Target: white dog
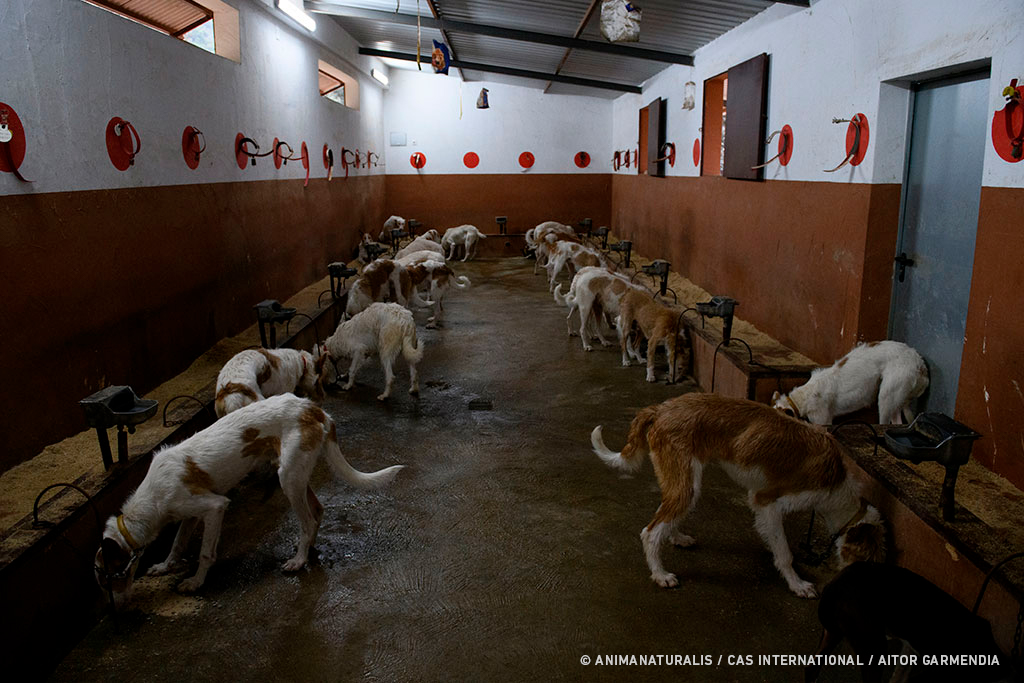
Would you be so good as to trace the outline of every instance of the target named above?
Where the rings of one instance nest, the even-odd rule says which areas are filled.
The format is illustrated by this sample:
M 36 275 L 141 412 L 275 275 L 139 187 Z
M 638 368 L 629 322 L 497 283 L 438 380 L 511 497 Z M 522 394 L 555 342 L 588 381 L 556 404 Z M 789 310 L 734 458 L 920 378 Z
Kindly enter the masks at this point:
M 348 391 L 354 384 L 356 374 L 364 358 L 377 354 L 384 369 L 386 386 L 383 393 L 376 397 L 380 400 L 389 398 L 394 377 L 393 365 L 400 352 L 410 367 L 410 394 L 415 395 L 419 393 L 417 365 L 423 358 L 423 348 L 418 342 L 412 313 L 398 304 L 390 303 L 373 303 L 352 318 L 341 323 L 332 336 L 325 341 L 324 346 L 331 359 L 351 358 L 347 382 L 342 388 Z
M 319 403 L 324 397 L 322 378 L 323 367 L 327 359 L 322 353 L 317 359 L 309 352 L 291 349 L 278 349 L 270 350 L 259 348 L 242 350 L 225 364 L 218 375 L 216 387 L 215 410 L 219 418 L 244 406 L 270 396 L 288 393 L 296 393 L 310 398 Z
M 557 243 L 565 241 L 579 243 L 579 239 L 571 227 L 554 221 L 549 221 L 539 225 L 532 230 L 533 234 L 531 239 L 529 230 L 527 234 L 527 243 L 534 250 L 535 256 L 534 273 L 536 276 L 539 266 L 546 266 Z
M 643 456 L 649 454 L 661 488 L 661 503 L 653 519 L 640 534 L 651 577 L 658 585 L 668 588 L 680 585 L 676 576 L 666 571 L 661 560 L 661 547 L 667 542 L 686 548 L 696 541 L 676 529 L 694 506 L 700 493 L 703 467 L 717 460 L 733 480 L 748 490 L 748 504 L 755 515 L 755 527 L 773 554 L 775 565 L 794 594 L 808 598 L 817 596 L 813 584 L 798 577 L 792 566 L 793 558 L 782 523 L 787 512 L 815 509 L 828 525 L 841 565 L 860 560 L 881 560 L 884 553 L 884 531 L 878 511 L 861 498 L 856 483 L 845 469 L 842 446 L 825 430 L 791 418 L 762 403 L 693 392 L 641 410 L 631 423 L 627 444 L 619 454 L 611 451 L 604 444 L 600 425 L 593 430 L 591 440 L 594 451 L 607 465 L 634 472 L 643 464 Z
M 914 418 L 909 404 L 927 389 L 929 382 L 928 368 L 924 360 L 915 350 L 903 343 L 894 341 L 881 341 L 858 345 L 845 356 L 829 367 L 814 370 L 808 382 L 785 395 L 775 392 L 772 399 L 775 408 L 817 424 L 831 424 L 835 417 L 868 407 L 877 400 L 880 424 L 901 424 L 904 417 L 909 422 Z
M 395 259 L 398 260 L 410 254 L 425 250 L 435 252 L 440 260 L 444 260 L 445 251 L 440 244 L 441 239 L 437 230 L 431 229 L 411 242 L 401 249 L 396 252 Z
M 446 258 L 450 260 L 455 258 L 460 249 L 464 250 L 462 262 L 476 257 L 478 241 L 487 237 L 474 226 L 466 224 L 446 230 L 441 242 Z
M 413 285 L 425 289 L 434 304 L 434 315 L 428 319 L 427 328 L 435 328 L 440 324 L 443 307 L 443 301 L 452 285 L 460 289 L 467 289 L 471 283 L 467 276 L 457 276 L 445 263 L 434 260 L 427 260 L 405 268 L 410 276 Z
M 397 215 L 391 215 L 384 223 L 378 239 L 382 242 L 391 242 L 391 230 L 398 229 L 405 231 L 407 226 L 407 220 Z
M 602 320 L 613 320 L 620 315 L 620 300 L 627 291 L 634 290 L 650 297 L 649 293 L 641 287 L 633 284 L 626 278 L 601 267 L 588 266 L 578 270 L 573 279 L 568 294 L 561 296 L 561 284 L 557 285 L 554 291 L 555 302 L 569 306 L 569 313 L 566 319 L 568 334 L 573 337 L 571 319 L 574 311 L 578 311 L 581 320 L 580 335 L 584 351 L 591 351 L 592 347 L 589 342 L 590 330 L 594 332 L 603 346 L 611 346 L 615 343 L 604 338 L 600 330 Z
M 378 259 L 365 267 L 348 291 L 345 314 L 349 319 L 365 309 L 372 303 L 382 301 L 388 298 L 393 299 L 403 306 L 415 305 L 425 307 L 432 305 L 431 301 L 424 300 L 412 286 L 409 275 L 401 264 L 389 259 Z
M 400 257 L 395 259 L 397 263 L 407 268 L 428 261 L 444 263 L 444 258 L 443 254 L 436 251 L 428 250 L 421 250 L 405 254 Z
M 176 570 L 195 525 L 202 520 L 204 527 L 199 564 L 196 574 L 180 583 L 179 589 L 188 592 L 200 589 L 214 560 L 223 518 L 229 500 L 225 495 L 259 464 L 268 461 L 277 466 L 281 486 L 301 524 L 296 555 L 283 565 L 284 571 L 297 571 L 305 565 L 323 516 L 323 507 L 307 482 L 319 458 L 324 456 L 336 476 L 361 489 L 377 488 L 391 482 L 402 465 L 392 466 L 373 473 L 363 473 L 352 468 L 339 449 L 335 422 L 311 401 L 287 394 L 266 399 L 235 411 L 185 441 L 157 452 L 142 483 L 123 505 L 121 514 L 108 520 L 95 559 L 95 573 L 102 587 L 112 591 L 116 607 L 128 601 L 141 552 L 169 522 L 182 521 L 168 558 L 148 571 L 153 576 Z

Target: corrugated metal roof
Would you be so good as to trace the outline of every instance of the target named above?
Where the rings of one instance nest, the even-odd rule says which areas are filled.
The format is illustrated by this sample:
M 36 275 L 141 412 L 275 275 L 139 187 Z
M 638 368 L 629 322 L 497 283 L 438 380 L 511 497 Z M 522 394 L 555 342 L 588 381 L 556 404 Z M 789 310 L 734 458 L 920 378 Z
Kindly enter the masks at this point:
M 493 37 L 447 29 L 452 49 L 459 60 L 544 72 L 638 86 L 667 66 L 665 62 L 616 55 L 575 48 L 566 55 L 566 48 L 499 37 Z M 771 0 L 637 0 L 643 12 L 639 41 L 628 46 L 688 55 L 774 4 Z M 592 0 L 433 0 L 442 19 L 573 38 Z M 415 48 L 415 27 L 374 20 L 334 17 L 363 46 L 411 53 Z M 334 3 L 352 7 L 416 15 L 417 0 L 329 0 Z M 600 0 L 596 10 L 580 36 L 584 40 L 607 42 L 600 33 Z M 555 83 L 548 91 L 580 94 L 581 86 Z M 498 81 L 497 74 L 466 71 L 464 77 Z M 432 17 L 428 0 L 420 0 L 419 11 L 423 17 Z M 431 39 L 441 39 L 439 31 L 423 29 L 424 43 L 429 46 L 428 34 Z M 616 96 L 616 94 L 587 88 L 583 90 L 594 96 Z M 504 76 L 500 81 L 523 83 L 522 78 Z
M 213 12 L 189 0 L 86 0 L 91 3 L 175 36 L 180 35 L 212 18 Z

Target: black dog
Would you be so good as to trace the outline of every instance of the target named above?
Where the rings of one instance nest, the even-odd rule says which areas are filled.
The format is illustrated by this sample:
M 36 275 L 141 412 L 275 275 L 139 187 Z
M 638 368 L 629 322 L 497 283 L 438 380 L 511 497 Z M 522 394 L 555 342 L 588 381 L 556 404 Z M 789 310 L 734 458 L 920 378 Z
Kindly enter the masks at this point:
M 916 663 L 928 681 L 973 682 L 994 681 L 1009 675 L 1004 658 L 993 638 L 990 625 L 941 589 L 912 571 L 892 565 L 857 561 L 841 571 L 822 591 L 817 615 L 824 629 L 818 655 L 828 655 L 845 638 L 860 659 L 862 680 L 868 683 L 879 682 L 885 665 L 879 663 L 879 657 L 887 654 L 886 636 L 891 636 L 907 642 L 917 652 Z M 940 657 L 952 655 L 994 655 L 999 664 L 969 666 L 943 665 Z M 812 683 L 817 680 L 821 664 L 812 664 L 805 669 L 805 682 Z

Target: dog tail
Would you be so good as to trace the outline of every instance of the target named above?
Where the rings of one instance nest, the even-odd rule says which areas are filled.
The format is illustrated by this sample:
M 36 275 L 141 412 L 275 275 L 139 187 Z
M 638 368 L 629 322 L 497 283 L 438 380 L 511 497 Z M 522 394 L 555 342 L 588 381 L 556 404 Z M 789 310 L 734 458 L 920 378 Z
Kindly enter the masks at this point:
M 410 365 L 418 364 L 423 359 L 423 346 L 419 344 L 414 324 L 409 333 L 404 335 L 402 340 L 403 350 L 403 356 Z
M 352 467 L 347 461 L 341 451 L 336 439 L 336 427 L 329 417 L 330 431 L 325 449 L 326 457 L 334 475 L 354 487 L 362 489 L 374 489 L 384 487 L 393 481 L 399 470 L 403 469 L 404 465 L 395 465 L 373 472 L 362 472 Z
M 556 304 L 568 306 L 568 294 L 564 296 L 561 293 L 562 284 L 560 282 L 553 291 L 554 300 Z
M 462 289 L 468 288 L 472 284 L 468 277 L 460 275 L 453 279 L 453 283 L 457 288 Z
M 640 412 L 631 424 L 627 443 L 622 452 L 617 453 L 612 451 L 603 443 L 602 426 L 596 426 L 591 435 L 591 441 L 594 452 L 608 465 L 626 471 L 637 471 L 643 463 L 643 456 L 648 453 L 647 432 L 656 415 L 656 411 L 651 407 Z
M 421 307 L 428 307 L 433 305 L 434 303 L 432 300 L 424 299 L 418 290 L 414 289 L 411 293 L 410 298 L 410 302 L 415 305 Z

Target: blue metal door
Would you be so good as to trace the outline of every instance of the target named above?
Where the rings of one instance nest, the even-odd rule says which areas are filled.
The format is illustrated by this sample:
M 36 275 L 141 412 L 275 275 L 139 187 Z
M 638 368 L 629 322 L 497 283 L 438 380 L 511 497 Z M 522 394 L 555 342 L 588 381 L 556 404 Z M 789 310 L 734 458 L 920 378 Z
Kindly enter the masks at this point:
M 923 84 L 915 88 L 908 165 L 903 188 L 903 210 L 894 274 L 892 307 L 890 317 L 890 338 L 904 342 L 918 350 L 929 364 L 930 386 L 922 409 L 954 415 L 973 267 L 987 126 L 988 73 L 976 74 Z

